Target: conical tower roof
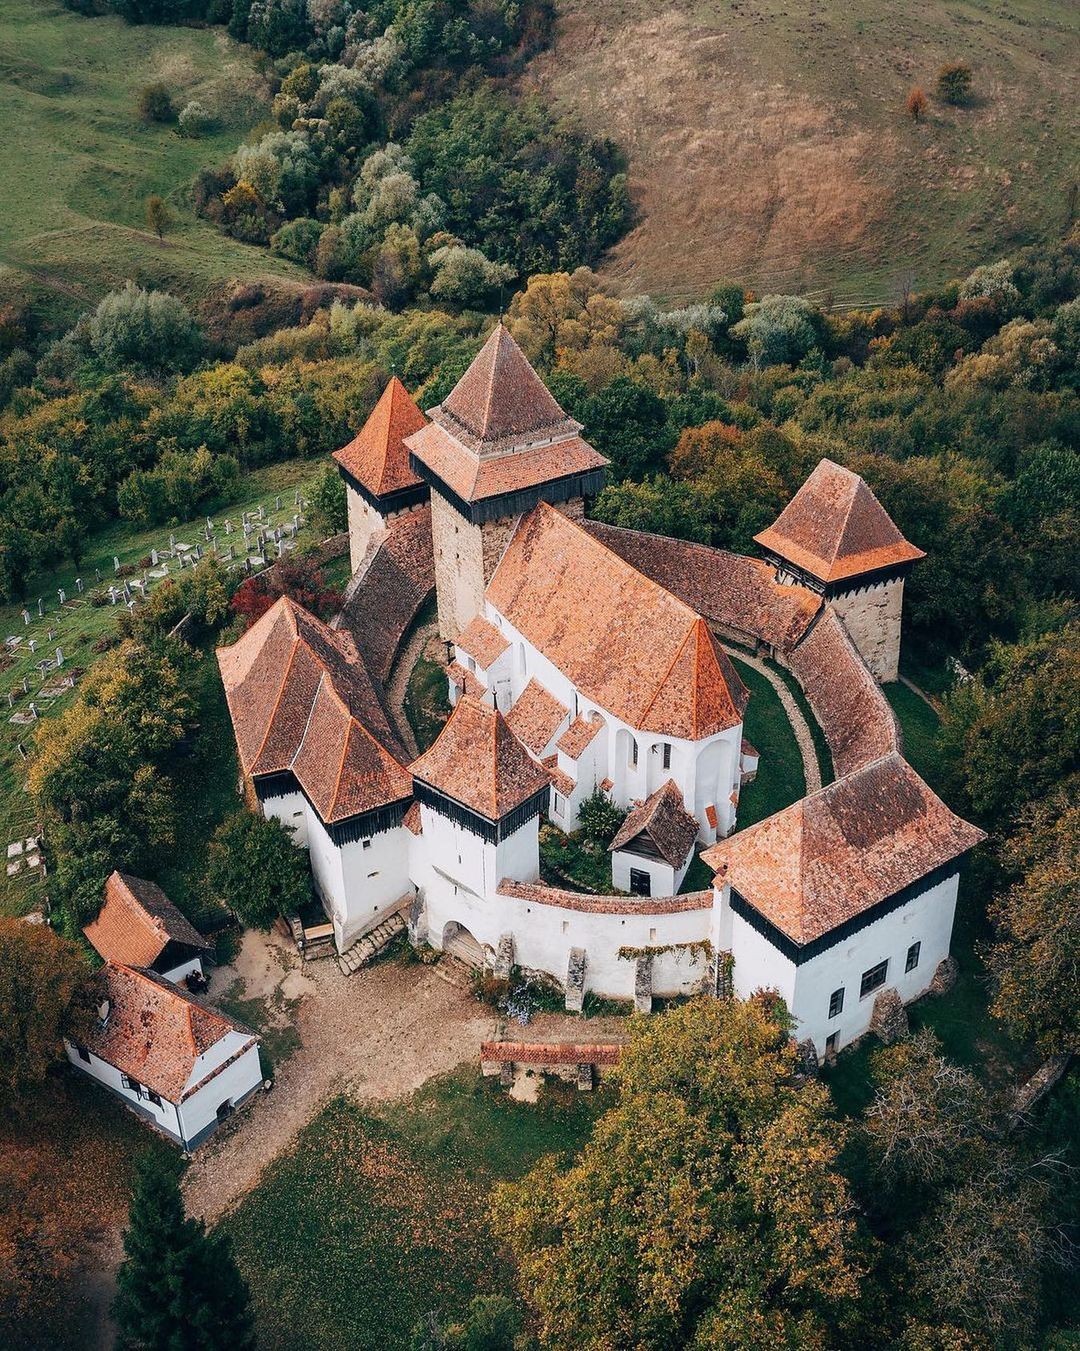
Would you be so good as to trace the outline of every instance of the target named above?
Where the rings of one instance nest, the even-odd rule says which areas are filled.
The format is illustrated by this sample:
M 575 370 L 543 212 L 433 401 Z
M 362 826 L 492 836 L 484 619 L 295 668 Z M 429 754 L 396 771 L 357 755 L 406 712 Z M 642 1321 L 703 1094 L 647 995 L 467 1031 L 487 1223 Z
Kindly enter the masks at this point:
M 492 822 L 499 820 L 550 784 L 549 775 L 530 755 L 510 729 L 501 713 L 469 695 L 462 695 L 435 742 L 412 766 L 413 777 Z
M 505 327 L 500 323 L 444 402 L 428 410 L 429 424 L 406 441 L 420 475 L 438 490 L 446 490 L 461 503 L 470 504 L 532 491 L 534 503 L 541 488 L 549 501 L 599 491 L 607 460 L 580 437 L 581 425 L 564 412 Z M 561 481 L 573 484 L 573 492 L 551 487 Z
M 397 376 L 393 376 L 366 422 L 354 439 L 333 455 L 337 463 L 373 497 L 382 497 L 420 485 L 421 481 L 411 467 L 404 439 L 426 426 L 426 419 Z
M 926 555 L 905 539 L 861 476 L 827 459 L 822 459 L 771 527 L 754 537 L 761 547 L 821 581 L 829 583 L 912 562 Z

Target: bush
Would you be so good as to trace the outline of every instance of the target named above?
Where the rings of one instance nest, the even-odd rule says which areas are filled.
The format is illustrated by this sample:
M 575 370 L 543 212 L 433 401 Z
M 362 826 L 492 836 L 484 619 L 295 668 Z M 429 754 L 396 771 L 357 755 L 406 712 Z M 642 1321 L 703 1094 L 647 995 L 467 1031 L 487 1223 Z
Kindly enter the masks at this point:
M 310 218 L 302 217 L 285 223 L 270 239 L 271 252 L 314 270 L 319 243 L 325 228 L 319 221 Z
M 115 369 L 127 366 L 156 371 L 191 368 L 202 352 L 203 337 L 194 320 L 181 301 L 166 293 L 146 291 L 129 281 L 122 290 L 112 292 L 105 296 L 87 322 L 86 335 L 91 351 L 106 365 Z
M 971 101 L 973 78 L 971 69 L 966 63 L 954 62 L 943 65 L 938 73 L 936 89 L 938 97 L 944 102 L 954 105 L 962 105 Z
M 153 82 L 141 87 L 137 99 L 137 115 L 145 122 L 169 123 L 174 120 L 175 114 L 170 93 L 168 87 L 163 82 Z
M 212 129 L 214 121 L 212 114 L 199 100 L 191 100 L 180 112 L 178 120 L 178 130 L 181 135 L 190 138 L 196 138 L 207 133 Z

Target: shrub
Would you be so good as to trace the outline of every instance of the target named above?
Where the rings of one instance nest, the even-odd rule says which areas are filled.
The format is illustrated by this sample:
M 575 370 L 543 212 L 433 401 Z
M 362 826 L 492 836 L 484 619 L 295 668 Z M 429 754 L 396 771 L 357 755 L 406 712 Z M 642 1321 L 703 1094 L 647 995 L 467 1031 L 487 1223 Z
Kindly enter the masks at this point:
M 919 122 L 924 114 L 927 106 L 927 98 L 922 88 L 917 86 L 912 88 L 907 97 L 905 105 L 906 112 L 914 122 Z
M 954 105 L 962 105 L 969 102 L 972 94 L 973 77 L 970 66 L 961 62 L 951 62 L 942 66 L 938 73 L 936 89 L 938 98 L 947 103 Z
M 202 334 L 182 302 L 168 293 L 146 291 L 129 281 L 123 289 L 107 294 L 87 321 L 86 334 L 91 350 L 105 365 L 116 368 L 128 366 L 152 370 L 189 369 L 201 353 L 203 345 Z
M 302 217 L 285 223 L 271 238 L 270 243 L 271 251 L 308 268 L 314 268 L 320 240 L 325 228 L 319 221 L 306 217 Z
M 175 114 L 169 89 L 163 82 L 151 82 L 140 89 L 137 99 L 137 110 L 139 118 L 145 122 L 169 123 L 174 120 Z
M 198 100 L 189 101 L 179 114 L 178 123 L 179 133 L 183 136 L 191 138 L 197 138 L 211 130 L 214 120 L 210 111 Z

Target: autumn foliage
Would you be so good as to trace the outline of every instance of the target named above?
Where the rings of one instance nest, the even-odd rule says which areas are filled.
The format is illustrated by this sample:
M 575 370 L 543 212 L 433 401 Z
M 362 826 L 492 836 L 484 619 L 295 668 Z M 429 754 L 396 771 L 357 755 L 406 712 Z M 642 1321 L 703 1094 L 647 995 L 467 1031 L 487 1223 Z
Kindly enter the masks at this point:
M 927 106 L 927 98 L 921 87 L 915 86 L 910 91 L 906 99 L 905 108 L 907 113 L 915 123 L 919 122 L 925 113 Z
M 310 559 L 300 558 L 284 558 L 271 569 L 247 579 L 237 590 L 232 601 L 232 612 L 245 621 L 245 627 L 250 627 L 282 597 L 286 596 L 324 620 L 329 618 L 341 608 L 343 597 L 339 590 L 327 584 L 321 570 Z

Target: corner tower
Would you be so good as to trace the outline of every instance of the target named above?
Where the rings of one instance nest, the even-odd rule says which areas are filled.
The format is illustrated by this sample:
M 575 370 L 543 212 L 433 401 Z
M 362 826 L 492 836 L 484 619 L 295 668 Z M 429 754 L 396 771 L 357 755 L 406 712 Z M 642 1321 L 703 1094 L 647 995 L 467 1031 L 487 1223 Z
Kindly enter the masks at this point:
M 895 681 L 898 675 L 904 578 L 924 553 L 906 540 L 867 485 L 857 474 L 827 459 L 822 459 L 770 528 L 753 537 L 775 569 L 778 583 L 798 583 L 824 596 L 837 612 L 871 672 L 881 682 Z
M 395 375 L 390 381 L 369 417 L 356 437 L 332 456 L 346 485 L 351 572 L 356 572 L 364 558 L 371 540 L 385 529 L 390 520 L 425 503 L 429 494 L 428 487 L 412 470 L 403 440 L 426 425 L 426 418 Z
M 581 426 L 561 409 L 506 329 L 500 323 L 448 398 L 427 412 L 431 422 L 406 439 L 413 471 L 431 490 L 432 524 L 440 634 L 453 640 L 482 609 L 484 590 L 521 516 L 543 500 L 572 517 L 583 517 L 586 502 L 602 489 L 607 460 L 580 437 Z

